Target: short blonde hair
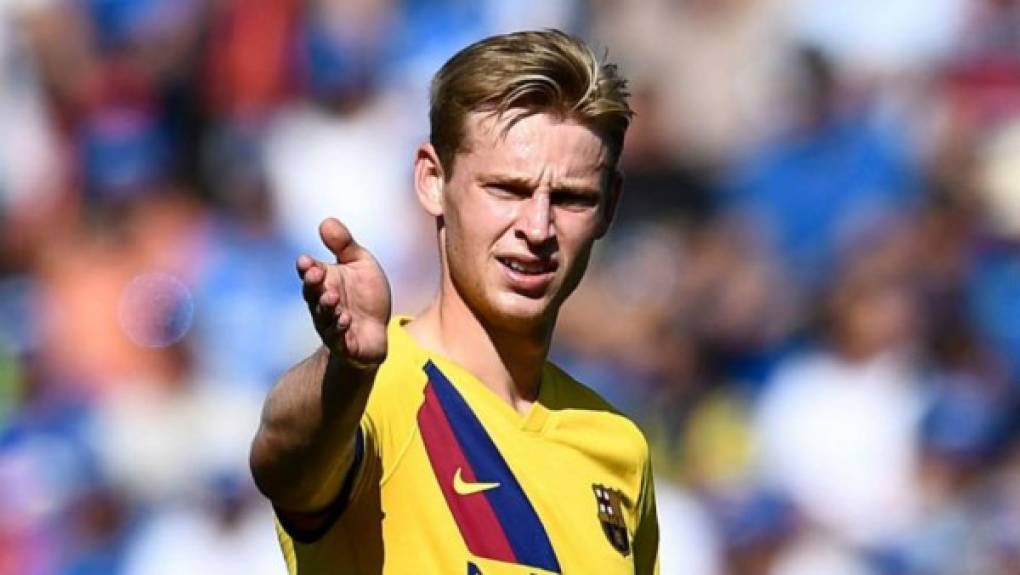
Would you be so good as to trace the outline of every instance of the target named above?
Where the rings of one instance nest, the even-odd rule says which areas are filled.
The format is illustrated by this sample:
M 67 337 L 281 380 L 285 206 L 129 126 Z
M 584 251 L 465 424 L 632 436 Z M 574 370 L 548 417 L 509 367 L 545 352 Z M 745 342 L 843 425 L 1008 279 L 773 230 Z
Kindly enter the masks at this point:
M 473 112 L 491 112 L 499 117 L 513 111 L 509 126 L 522 117 L 539 113 L 552 113 L 578 122 L 588 127 L 603 138 L 609 151 L 608 166 L 614 170 L 622 149 L 625 133 L 633 113 L 629 106 L 626 80 L 620 76 L 615 65 L 603 61 L 582 41 L 561 31 L 551 30 L 518 32 L 490 37 L 464 48 L 443 65 L 432 81 L 430 99 L 430 140 L 448 177 L 452 174 L 455 155 L 464 148 L 466 117 Z

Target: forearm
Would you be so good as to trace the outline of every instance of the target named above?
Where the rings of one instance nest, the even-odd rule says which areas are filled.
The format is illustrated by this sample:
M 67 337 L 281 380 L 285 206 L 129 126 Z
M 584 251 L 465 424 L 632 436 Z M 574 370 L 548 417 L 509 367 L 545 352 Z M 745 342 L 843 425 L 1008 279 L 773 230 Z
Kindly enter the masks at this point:
M 255 481 L 261 491 L 279 507 L 294 511 L 312 511 L 327 506 L 337 494 L 353 458 L 355 437 L 377 368 L 359 368 L 338 358 L 323 347 L 283 375 L 270 393 L 263 410 L 261 425 L 252 445 L 250 463 Z

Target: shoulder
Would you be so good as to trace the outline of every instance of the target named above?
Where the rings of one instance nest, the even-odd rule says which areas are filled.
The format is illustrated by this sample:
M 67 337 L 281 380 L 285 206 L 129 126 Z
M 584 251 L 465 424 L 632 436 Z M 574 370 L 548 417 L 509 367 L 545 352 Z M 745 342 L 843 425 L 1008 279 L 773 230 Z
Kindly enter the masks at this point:
M 577 380 L 557 365 L 550 362 L 546 364 L 546 376 L 548 383 L 552 384 L 553 390 L 547 398 L 549 409 L 560 413 L 559 427 L 578 425 L 587 426 L 594 437 L 612 438 L 613 443 L 626 445 L 628 451 L 637 456 L 639 464 L 647 460 L 649 451 L 647 441 L 642 431 L 634 421 L 589 387 Z
M 545 368 L 545 379 L 554 386 L 555 393 L 551 400 L 556 403 L 555 408 L 567 408 L 599 410 L 621 417 L 625 417 L 619 410 L 595 391 L 579 381 L 553 362 L 547 362 Z
M 421 400 L 421 392 L 426 382 L 424 367 L 428 359 L 427 355 L 411 338 L 402 327 L 407 318 L 402 315 L 392 318 L 387 328 L 388 350 L 386 359 L 380 366 L 375 378 L 369 404 L 380 403 L 392 406 L 405 403 L 416 408 Z
M 427 358 L 425 352 L 415 344 L 401 326 L 402 317 L 394 317 L 388 328 L 388 352 L 385 361 L 381 364 L 375 377 L 362 420 L 364 430 L 381 448 L 400 451 L 401 447 L 414 431 L 416 415 L 422 402 L 427 378 L 424 368 Z

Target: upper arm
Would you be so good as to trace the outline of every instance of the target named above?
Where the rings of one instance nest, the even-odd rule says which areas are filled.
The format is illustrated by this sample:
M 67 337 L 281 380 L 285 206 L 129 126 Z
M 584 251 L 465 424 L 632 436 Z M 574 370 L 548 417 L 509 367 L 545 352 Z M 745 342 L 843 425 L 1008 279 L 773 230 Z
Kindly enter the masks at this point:
M 286 510 L 274 505 L 274 509 L 280 525 L 292 539 L 304 544 L 313 543 L 323 537 L 337 522 L 349 506 L 363 494 L 373 481 L 377 483 L 381 472 L 381 463 L 377 438 L 367 418 L 363 418 L 356 435 L 354 453 L 339 490 L 333 499 L 322 509 L 310 511 L 294 511 Z

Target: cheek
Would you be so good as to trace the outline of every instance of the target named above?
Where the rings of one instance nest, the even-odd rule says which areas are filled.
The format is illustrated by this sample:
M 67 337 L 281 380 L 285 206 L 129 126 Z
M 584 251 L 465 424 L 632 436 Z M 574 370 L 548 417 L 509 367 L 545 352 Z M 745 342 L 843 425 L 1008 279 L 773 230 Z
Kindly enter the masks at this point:
M 461 205 L 454 210 L 450 211 L 446 221 L 446 244 L 447 256 L 454 271 L 463 279 L 480 273 L 492 242 L 487 233 L 483 218 L 477 215 L 477 209 L 471 206 Z
M 590 259 L 591 247 L 590 243 L 572 254 L 571 259 L 563 277 L 562 282 L 555 297 L 555 299 L 561 302 L 574 292 L 584 277 Z
M 580 252 L 589 251 L 597 236 L 599 219 L 595 213 L 589 214 L 568 214 L 561 216 L 558 222 L 559 231 L 558 236 L 561 248 L 576 257 Z
M 596 218 L 580 218 L 573 222 L 573 228 L 561 230 L 560 241 L 560 250 L 568 264 L 566 283 L 569 291 L 579 283 L 587 268 L 596 237 Z
M 482 197 L 463 203 L 458 211 L 458 231 L 466 248 L 482 253 L 486 252 L 506 234 L 512 234 L 513 224 L 515 216 L 515 207 L 512 203 L 498 201 Z

